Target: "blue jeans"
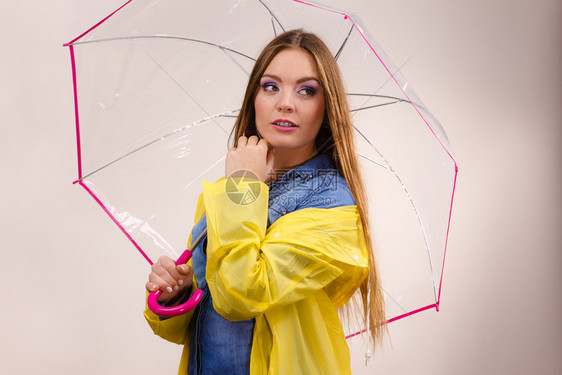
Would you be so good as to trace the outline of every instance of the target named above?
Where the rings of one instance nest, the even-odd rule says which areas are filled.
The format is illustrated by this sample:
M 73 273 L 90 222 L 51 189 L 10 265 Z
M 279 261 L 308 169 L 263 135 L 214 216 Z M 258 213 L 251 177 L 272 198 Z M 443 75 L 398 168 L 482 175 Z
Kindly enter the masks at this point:
M 250 375 L 250 358 L 254 325 L 254 320 L 231 322 L 220 316 L 213 308 L 211 296 L 207 287 L 204 288 L 204 296 L 198 307 L 197 318 L 192 320 L 189 328 L 191 333 L 190 339 L 188 371 L 188 375 Z
M 212 302 L 212 297 L 207 286 L 205 277 L 206 267 L 206 238 L 193 250 L 192 263 L 198 287 L 203 291 L 203 297 L 197 308 L 189 327 L 190 337 L 189 352 L 188 375 L 250 375 L 250 359 L 254 326 L 255 320 L 251 320 L 236 322 L 231 322 L 225 319 L 214 310 Z M 206 219 L 204 215 L 200 222 L 195 225 L 192 231 L 192 239 L 196 240 L 206 228 Z

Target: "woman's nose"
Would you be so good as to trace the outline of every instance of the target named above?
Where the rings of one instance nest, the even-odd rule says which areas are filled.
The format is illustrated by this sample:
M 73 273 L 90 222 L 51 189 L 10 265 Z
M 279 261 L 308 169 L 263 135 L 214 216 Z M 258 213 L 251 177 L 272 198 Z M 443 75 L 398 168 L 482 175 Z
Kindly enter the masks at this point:
M 290 93 L 284 93 L 284 94 L 280 96 L 279 101 L 277 104 L 277 110 L 280 112 L 290 112 L 294 111 L 294 104 L 291 96 Z

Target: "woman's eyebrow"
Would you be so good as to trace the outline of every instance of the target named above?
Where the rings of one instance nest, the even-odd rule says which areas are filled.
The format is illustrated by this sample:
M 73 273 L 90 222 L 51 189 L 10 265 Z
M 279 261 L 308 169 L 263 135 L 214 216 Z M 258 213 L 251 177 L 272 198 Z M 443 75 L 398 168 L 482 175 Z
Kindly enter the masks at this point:
M 298 84 L 308 81 L 316 81 L 319 85 L 320 83 L 319 79 L 313 77 L 304 77 L 298 80 L 297 79 L 297 83 L 300 83 Z
M 281 81 L 280 77 L 277 76 L 273 74 L 264 74 L 263 73 L 262 78 L 271 78 L 277 81 Z
M 295 82 L 298 84 L 299 84 L 303 82 L 310 81 L 310 80 L 315 81 L 319 84 L 320 84 L 320 82 L 318 78 L 314 77 L 302 77 Z M 270 78 L 280 82 L 282 82 L 282 79 L 278 76 L 274 74 L 264 74 L 263 73 L 262 78 Z

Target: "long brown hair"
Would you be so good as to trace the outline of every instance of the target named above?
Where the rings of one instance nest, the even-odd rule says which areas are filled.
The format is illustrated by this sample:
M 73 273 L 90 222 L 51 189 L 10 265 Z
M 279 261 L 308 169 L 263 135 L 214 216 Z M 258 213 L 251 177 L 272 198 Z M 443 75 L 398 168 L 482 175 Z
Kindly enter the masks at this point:
M 240 113 L 235 123 L 232 134 L 235 147 L 239 137 L 243 135 L 247 137 L 258 134 L 255 122 L 255 113 L 254 100 L 260 85 L 260 79 L 275 56 L 284 49 L 297 48 L 308 52 L 315 62 L 325 100 L 325 110 L 324 121 L 316 138 L 315 146 L 318 152 L 328 154 L 334 162 L 337 169 L 345 179 L 357 205 L 361 221 L 369 258 L 369 275 L 360 287 L 364 321 L 369 327 L 373 342 L 380 341 L 386 328 L 386 320 L 384 312 L 384 299 L 374 257 L 369 226 L 368 208 L 366 194 L 359 168 L 356 153 L 350 114 L 343 83 L 336 61 L 325 44 L 315 35 L 300 29 L 286 32 L 273 39 L 263 50 L 257 60 L 250 76 Z

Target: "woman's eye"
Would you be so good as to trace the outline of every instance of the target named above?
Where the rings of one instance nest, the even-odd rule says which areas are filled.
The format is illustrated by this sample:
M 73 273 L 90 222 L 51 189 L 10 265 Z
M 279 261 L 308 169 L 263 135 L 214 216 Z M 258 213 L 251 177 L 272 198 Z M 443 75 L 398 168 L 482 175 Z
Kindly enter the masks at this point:
M 302 95 L 309 96 L 313 96 L 317 91 L 315 88 L 311 87 L 303 87 L 299 89 L 298 93 Z
M 261 85 L 264 91 L 268 92 L 272 92 L 280 90 L 276 83 L 271 82 L 267 82 L 262 84 Z

